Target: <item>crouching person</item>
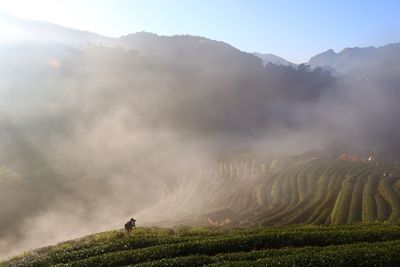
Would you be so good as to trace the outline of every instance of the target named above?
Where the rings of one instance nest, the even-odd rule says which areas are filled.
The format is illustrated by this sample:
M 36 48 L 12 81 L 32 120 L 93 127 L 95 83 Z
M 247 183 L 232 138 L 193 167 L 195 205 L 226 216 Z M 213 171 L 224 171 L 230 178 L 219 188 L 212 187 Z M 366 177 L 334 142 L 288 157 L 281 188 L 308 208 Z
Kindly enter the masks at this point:
M 131 218 L 125 225 L 125 230 L 126 230 L 128 234 L 132 231 L 133 228 L 136 228 L 135 224 L 136 220 L 133 218 Z

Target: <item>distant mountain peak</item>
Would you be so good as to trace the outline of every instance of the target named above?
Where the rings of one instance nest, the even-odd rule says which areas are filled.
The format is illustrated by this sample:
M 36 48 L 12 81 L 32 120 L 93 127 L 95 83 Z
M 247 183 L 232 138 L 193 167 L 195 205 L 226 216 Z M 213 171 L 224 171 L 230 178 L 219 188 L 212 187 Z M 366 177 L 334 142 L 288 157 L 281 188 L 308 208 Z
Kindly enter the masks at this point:
M 264 54 L 255 52 L 252 54 L 262 59 L 264 65 L 266 65 L 270 63 L 277 65 L 290 66 L 296 66 L 296 64 L 290 62 L 280 57 L 273 54 Z
M 379 47 L 370 46 L 366 47 L 348 47 L 337 53 L 330 49 L 311 58 L 308 63 L 313 67 L 323 67 L 333 69 L 340 73 L 344 73 L 358 69 L 359 70 L 375 66 L 376 67 L 389 62 L 396 62 L 400 61 L 400 43 L 397 43 Z
M 161 37 L 157 34 L 145 31 L 138 31 L 140 32 L 130 33 L 126 35 L 123 35 L 117 38 L 120 39 L 139 38 L 156 38 Z
M 333 49 L 329 49 L 323 53 L 331 55 L 336 55 L 337 54 Z

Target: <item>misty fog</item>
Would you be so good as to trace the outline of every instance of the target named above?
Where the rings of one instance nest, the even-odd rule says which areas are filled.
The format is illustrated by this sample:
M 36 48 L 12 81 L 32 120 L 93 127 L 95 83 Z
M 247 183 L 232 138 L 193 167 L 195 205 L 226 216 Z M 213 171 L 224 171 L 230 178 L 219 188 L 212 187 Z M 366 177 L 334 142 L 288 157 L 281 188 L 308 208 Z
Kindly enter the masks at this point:
M 383 68 L 379 65 L 334 75 L 326 68 L 312 68 L 305 64 L 297 66 L 264 65 L 261 59 L 252 54 L 243 52 L 227 44 L 200 37 L 186 36 L 162 37 L 146 33 L 139 33 L 121 38 L 111 45 L 109 40 L 78 47 L 59 40 L 53 41 L 22 40 L 0 43 L 0 257 L 4 257 L 29 249 L 99 231 L 120 228 L 127 219 L 134 216 L 138 225 L 171 225 L 176 217 L 201 213 L 208 200 L 217 197 L 221 188 L 217 176 L 205 173 L 239 151 L 256 154 L 261 152 L 268 155 L 296 153 L 313 149 L 322 149 L 334 154 L 347 150 L 365 150 L 380 151 L 396 160 L 400 150 L 398 114 L 400 110 L 398 103 L 399 65 L 390 65 Z M 204 190 L 200 189 L 205 184 L 211 186 Z

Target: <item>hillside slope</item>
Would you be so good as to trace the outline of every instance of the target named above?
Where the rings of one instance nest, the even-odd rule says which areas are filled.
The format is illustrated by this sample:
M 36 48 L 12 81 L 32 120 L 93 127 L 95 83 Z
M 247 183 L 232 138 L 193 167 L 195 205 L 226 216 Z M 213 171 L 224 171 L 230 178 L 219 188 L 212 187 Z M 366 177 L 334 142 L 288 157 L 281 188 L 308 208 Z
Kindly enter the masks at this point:
M 224 230 L 201 228 L 178 228 L 172 229 L 150 228 L 138 228 L 130 236 L 121 231 L 106 232 L 82 238 L 61 243 L 56 246 L 45 247 L 14 258 L 0 265 L 4 267 L 15 266 L 83 266 L 245 266 L 376 266 L 393 266 L 400 262 L 400 226 L 377 224 L 365 226 L 360 225 L 341 227 L 300 227 L 268 228 L 244 230 Z
M 243 261 L 253 264 L 282 260 L 282 252 L 289 265 L 294 260 L 300 260 L 287 255 L 303 253 L 322 259 L 336 253 L 345 259 L 353 253 L 368 253 L 382 248 L 390 249 L 399 247 L 400 231 L 396 225 L 400 218 L 400 167 L 395 164 L 373 161 L 367 162 L 354 156 L 352 160 L 334 159 L 320 152 L 311 152 L 295 156 L 276 159 L 264 158 L 250 154 L 221 158 L 219 163 L 200 173 L 186 184 L 182 181 L 169 197 L 164 197 L 160 203 L 148 209 L 148 214 L 142 213 L 135 215 L 139 225 L 152 221 L 149 225 L 161 225 L 173 227 L 165 230 L 158 228 L 140 228 L 130 237 L 121 230 L 100 234 L 62 243 L 55 247 L 48 247 L 34 251 L 4 264 L 6 266 L 46 266 L 64 263 L 56 266 L 116 266 L 132 264 L 146 264 L 143 266 L 162 266 L 169 263 L 180 266 L 196 263 L 221 265 L 226 261 Z M 308 248 L 308 246 L 332 246 L 325 249 Z M 361 242 L 384 242 L 377 244 L 357 244 Z M 287 246 L 305 248 L 293 249 L 280 249 Z M 343 251 L 351 251 L 349 255 L 342 255 Z M 197 226 L 201 228 L 189 228 L 185 225 Z M 363 260 L 364 256 L 358 255 L 357 260 Z

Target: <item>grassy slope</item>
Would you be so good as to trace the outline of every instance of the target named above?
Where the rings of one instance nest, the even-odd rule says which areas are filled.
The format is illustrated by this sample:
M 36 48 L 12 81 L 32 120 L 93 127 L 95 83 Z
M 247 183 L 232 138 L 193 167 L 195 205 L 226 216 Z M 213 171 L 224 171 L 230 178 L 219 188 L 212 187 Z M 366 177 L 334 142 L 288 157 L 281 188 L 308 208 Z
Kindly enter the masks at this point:
M 200 266 L 207 265 L 220 266 L 245 265 L 264 266 L 269 264 L 275 266 L 289 266 L 295 263 L 313 266 L 335 265 L 340 266 L 346 265 L 361 266 L 374 264 L 379 265 L 391 265 L 400 263 L 400 226 L 387 224 L 373 224 L 369 225 L 325 226 L 299 226 L 244 229 L 188 228 L 163 229 L 159 228 L 139 228 L 129 236 L 120 231 L 105 232 L 66 242 L 29 252 L 3 263 L 3 266 L 122 266 L 130 265 L 139 266 Z

